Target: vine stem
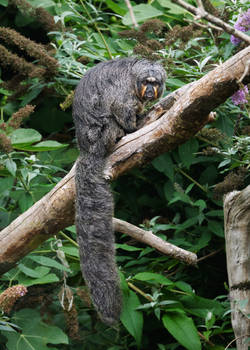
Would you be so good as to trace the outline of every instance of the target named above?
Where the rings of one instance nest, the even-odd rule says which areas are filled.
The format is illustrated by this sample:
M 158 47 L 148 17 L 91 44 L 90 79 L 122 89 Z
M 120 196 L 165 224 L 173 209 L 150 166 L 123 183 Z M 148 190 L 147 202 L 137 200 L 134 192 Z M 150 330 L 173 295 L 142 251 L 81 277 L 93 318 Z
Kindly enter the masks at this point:
M 195 184 L 203 191 L 206 193 L 209 191 L 205 188 L 205 187 L 200 184 L 194 179 L 186 173 L 181 169 L 180 168 L 176 168 L 176 170 L 180 172 L 180 173 L 186 177 Z
M 130 282 L 127 282 L 128 286 L 132 289 L 140 294 L 144 297 L 151 302 L 153 302 L 153 300 L 150 296 L 145 293 L 140 289 Z
M 76 242 L 67 235 L 62 231 L 59 231 L 59 235 L 60 233 L 61 235 L 75 246 L 78 248 L 79 248 L 79 246 L 77 242 Z

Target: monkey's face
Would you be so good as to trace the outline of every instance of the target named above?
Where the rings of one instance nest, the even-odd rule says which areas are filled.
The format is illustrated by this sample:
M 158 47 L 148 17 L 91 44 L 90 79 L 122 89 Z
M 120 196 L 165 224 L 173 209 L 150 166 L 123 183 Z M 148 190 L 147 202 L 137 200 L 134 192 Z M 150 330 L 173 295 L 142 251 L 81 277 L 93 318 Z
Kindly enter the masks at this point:
M 154 77 L 150 76 L 138 81 L 137 82 L 137 94 L 141 101 L 147 101 L 154 100 L 161 96 L 161 95 L 163 91 L 163 84 Z

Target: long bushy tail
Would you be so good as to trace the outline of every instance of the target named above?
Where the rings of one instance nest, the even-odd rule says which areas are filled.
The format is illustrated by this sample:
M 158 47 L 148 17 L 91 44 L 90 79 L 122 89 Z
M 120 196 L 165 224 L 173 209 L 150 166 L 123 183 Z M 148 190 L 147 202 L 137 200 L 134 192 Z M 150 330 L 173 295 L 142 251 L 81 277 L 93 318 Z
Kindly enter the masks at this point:
M 113 199 L 107 182 L 103 176 L 103 171 L 106 160 L 95 155 L 88 154 L 79 158 L 76 168 L 76 189 L 77 193 L 76 214 L 76 223 L 80 253 L 80 259 L 82 272 L 86 283 L 89 289 L 93 303 L 97 310 L 103 322 L 111 325 L 117 322 L 119 319 L 121 308 L 121 294 L 119 282 L 119 278 L 115 261 L 114 235 L 112 222 L 113 212 Z

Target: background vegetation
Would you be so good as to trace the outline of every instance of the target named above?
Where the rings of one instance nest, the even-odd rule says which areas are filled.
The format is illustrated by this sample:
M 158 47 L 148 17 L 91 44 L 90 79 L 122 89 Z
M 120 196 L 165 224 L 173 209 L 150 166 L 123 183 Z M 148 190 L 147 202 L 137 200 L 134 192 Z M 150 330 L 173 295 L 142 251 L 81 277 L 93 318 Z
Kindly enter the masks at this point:
M 174 244 L 198 254 L 199 262 L 198 267 L 189 267 L 125 236 L 117 235 L 117 262 L 119 266 L 124 297 L 124 309 L 119 327 L 112 329 L 100 323 L 92 307 L 81 276 L 74 225 L 56 235 L 22 260 L 17 267 L 2 276 L 0 282 L 0 304 L 2 311 L 0 315 L 0 350 L 89 349 L 145 349 L 174 350 L 223 349 L 234 338 L 230 320 L 223 226 L 222 195 L 230 190 L 244 188 L 249 182 L 249 122 L 244 96 L 243 100 L 228 100 L 216 110 L 217 118 L 214 123 L 206 127 L 194 138 L 170 153 L 164 154 L 142 169 L 135 169 L 112 184 L 116 205 L 115 216 L 145 228 Z M 133 9 L 140 28 L 134 30 L 125 2 L 121 0 L 28 0 L 0 0 L 1 119 L 0 124 L 0 225 L 2 229 L 50 190 L 68 171 L 78 156 L 71 114 L 72 91 L 85 71 L 100 61 L 136 54 L 161 60 L 168 74 L 165 94 L 199 78 L 242 48 L 245 44 L 231 40 L 228 34 L 205 25 L 201 26 L 195 24 L 191 15 L 168 0 L 132 1 Z M 247 3 L 227 0 L 206 1 L 205 5 L 211 13 L 234 25 L 240 13 L 247 12 Z

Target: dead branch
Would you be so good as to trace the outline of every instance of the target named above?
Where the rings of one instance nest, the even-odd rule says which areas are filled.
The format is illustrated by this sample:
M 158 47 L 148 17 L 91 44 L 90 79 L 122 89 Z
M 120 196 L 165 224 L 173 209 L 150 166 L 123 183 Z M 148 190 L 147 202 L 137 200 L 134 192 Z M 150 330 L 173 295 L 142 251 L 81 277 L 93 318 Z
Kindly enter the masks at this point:
M 128 235 L 145 244 L 148 244 L 162 253 L 184 262 L 188 264 L 195 265 L 197 261 L 197 256 L 193 253 L 185 250 L 167 242 L 155 235 L 150 231 L 146 231 L 133 225 L 121 220 L 114 218 L 114 227 L 117 232 L 128 234 Z
M 168 105 L 169 110 L 162 117 L 134 133 L 126 136 L 119 142 L 108 160 L 106 172 L 110 179 L 116 178 L 133 167 L 144 164 L 163 152 L 171 150 L 187 140 L 194 135 L 209 121 L 208 115 L 211 111 L 222 103 L 239 88 L 237 81 L 242 75 L 245 69 L 246 62 L 250 59 L 250 48 L 246 48 L 196 82 L 181 90 L 179 97 L 177 92 L 173 93 L 172 97 L 174 101 Z M 75 193 L 74 168 L 44 197 L 0 232 L 0 273 L 4 273 L 14 266 L 21 258 L 34 249 L 46 239 L 74 222 L 74 199 Z M 164 101 L 171 99 L 171 95 L 158 103 L 155 109 L 150 112 L 153 116 L 158 117 L 165 111 Z M 248 71 L 243 82 L 249 81 L 250 76 Z

